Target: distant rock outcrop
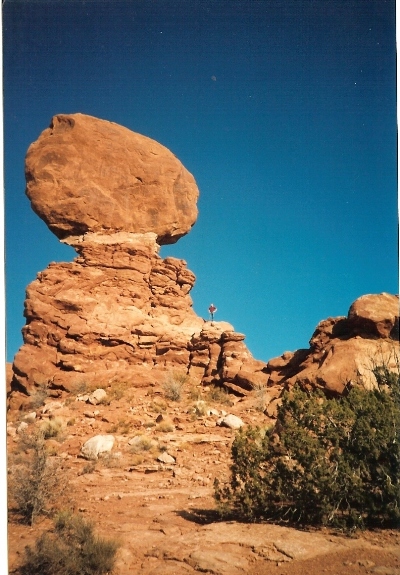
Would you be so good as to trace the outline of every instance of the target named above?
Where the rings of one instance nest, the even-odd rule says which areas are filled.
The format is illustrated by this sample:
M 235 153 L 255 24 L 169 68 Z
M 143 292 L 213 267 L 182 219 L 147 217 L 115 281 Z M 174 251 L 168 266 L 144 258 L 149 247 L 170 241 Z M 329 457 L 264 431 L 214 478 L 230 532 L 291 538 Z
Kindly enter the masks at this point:
M 375 366 L 385 364 L 392 370 L 396 371 L 400 357 L 399 338 L 399 296 L 383 293 L 365 295 L 359 298 L 351 305 L 347 317 L 328 318 L 319 323 L 310 340 L 310 348 L 285 353 L 281 356 L 270 360 L 267 367 L 268 375 L 268 386 L 272 387 L 279 386 L 287 388 L 298 382 L 306 389 L 320 388 L 333 395 L 341 394 L 348 384 L 360 384 L 369 390 L 376 386 L 376 380 L 372 370 Z
M 26 319 L 23 335 L 24 343 L 14 358 L 10 405 L 17 407 L 38 388 L 46 387 L 54 397 L 87 383 L 106 386 L 123 381 L 137 387 L 163 382 L 170 371 L 177 370 L 205 383 L 218 382 L 244 394 L 256 383 L 267 384 L 266 363 L 254 360 L 243 342 L 244 335 L 236 333 L 230 323 L 205 321 L 194 313 L 189 293 L 195 282 L 195 276 L 186 266 L 186 262 L 172 257 L 162 259 L 158 254 L 160 243 L 174 242 L 188 231 L 196 219 L 197 187 L 193 178 L 173 155 L 159 144 L 114 124 L 79 114 L 54 116 L 50 126 L 28 150 L 26 162 L 27 193 L 35 211 L 58 237 L 75 248 L 79 255 L 72 263 L 51 263 L 27 288 L 24 314 Z

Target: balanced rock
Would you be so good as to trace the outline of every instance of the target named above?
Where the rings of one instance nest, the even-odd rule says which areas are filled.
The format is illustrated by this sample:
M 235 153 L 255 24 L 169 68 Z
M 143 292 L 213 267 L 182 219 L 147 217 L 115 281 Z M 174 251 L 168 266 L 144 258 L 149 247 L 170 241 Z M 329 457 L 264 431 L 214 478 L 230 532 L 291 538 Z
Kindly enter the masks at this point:
M 24 343 L 13 360 L 9 407 L 19 409 L 38 388 L 47 388 L 49 394 L 76 393 L 89 383 L 106 389 L 122 382 L 136 387 L 163 384 L 174 371 L 206 384 L 217 383 L 244 395 L 250 391 L 254 382 L 267 381 L 266 364 L 253 359 L 240 334 L 227 322 L 208 322 L 196 315 L 190 293 L 196 279 L 183 260 L 159 257 L 160 243 L 173 242 L 190 229 L 196 218 L 197 187 L 192 177 L 172 154 L 159 144 L 115 124 L 79 114 L 54 116 L 51 125 L 28 150 L 26 162 L 27 193 L 34 209 L 62 241 L 73 246 L 80 255 L 71 263 L 52 263 L 27 287 L 24 314 L 27 322 L 22 331 Z
M 155 232 L 158 244 L 172 244 L 188 232 L 196 221 L 198 190 L 194 178 L 168 149 L 153 140 L 114 123 L 81 114 L 61 115 L 53 117 L 50 125 L 29 148 L 26 157 L 26 191 L 34 210 L 60 239 L 82 235 L 88 232 L 112 233 L 120 231 L 138 233 Z
M 361 385 L 367 389 L 374 389 L 377 384 L 373 368 L 383 364 L 391 370 L 397 371 L 400 358 L 399 333 L 399 296 L 383 293 L 381 294 L 368 294 L 357 299 L 350 307 L 347 317 L 329 318 L 320 322 L 311 336 L 309 349 L 300 349 L 293 353 L 287 352 L 281 356 L 270 360 L 266 370 L 268 374 L 268 386 L 282 386 L 286 388 L 298 383 L 305 389 L 322 388 L 329 394 L 337 395 L 342 393 L 348 385 Z

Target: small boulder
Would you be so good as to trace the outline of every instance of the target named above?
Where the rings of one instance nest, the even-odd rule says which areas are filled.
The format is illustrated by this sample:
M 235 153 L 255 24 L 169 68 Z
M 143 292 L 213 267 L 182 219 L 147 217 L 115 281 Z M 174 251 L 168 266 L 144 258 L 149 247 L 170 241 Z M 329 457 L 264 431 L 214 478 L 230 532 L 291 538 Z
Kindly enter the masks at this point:
M 239 417 L 232 414 L 229 414 L 224 417 L 220 419 L 217 421 L 217 425 L 222 426 L 220 427 L 225 427 L 236 430 L 241 428 L 241 427 L 245 425 L 245 424 Z
M 64 403 L 57 401 L 52 401 L 48 403 L 41 409 L 42 414 L 55 412 L 54 411 L 62 408 L 63 406 L 64 408 Z
M 158 461 L 165 464 L 175 464 L 175 458 L 167 453 L 168 452 L 162 452 L 157 458 Z
M 87 400 L 87 402 L 93 405 L 97 405 L 105 401 L 107 397 L 107 394 L 105 390 L 100 388 L 101 389 L 97 389 L 92 393 L 90 394 Z
M 27 414 L 26 414 L 23 419 L 26 423 L 32 423 L 36 420 L 36 416 L 37 416 L 36 412 L 31 412 Z
M 84 458 L 89 459 L 97 459 L 102 453 L 111 452 L 115 442 L 115 439 L 113 435 L 97 435 L 85 442 L 81 449 L 81 454 Z

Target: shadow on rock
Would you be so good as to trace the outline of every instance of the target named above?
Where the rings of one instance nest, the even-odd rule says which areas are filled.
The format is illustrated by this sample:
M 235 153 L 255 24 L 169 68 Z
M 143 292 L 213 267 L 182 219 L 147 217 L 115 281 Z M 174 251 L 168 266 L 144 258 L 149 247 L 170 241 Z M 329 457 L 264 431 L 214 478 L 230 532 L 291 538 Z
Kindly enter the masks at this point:
M 216 510 L 204 509 L 191 509 L 190 511 L 186 510 L 179 510 L 176 512 L 178 516 L 182 517 L 184 519 L 197 524 L 204 525 L 223 521 L 220 514 Z

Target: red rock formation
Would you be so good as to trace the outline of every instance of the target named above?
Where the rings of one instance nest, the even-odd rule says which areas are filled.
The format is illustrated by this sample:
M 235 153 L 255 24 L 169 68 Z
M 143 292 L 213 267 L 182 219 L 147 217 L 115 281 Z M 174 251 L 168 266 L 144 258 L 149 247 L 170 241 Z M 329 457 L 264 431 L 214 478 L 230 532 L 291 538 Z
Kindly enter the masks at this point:
M 235 332 L 230 324 L 223 322 L 207 322 L 195 315 L 189 293 L 195 282 L 195 275 L 186 268 L 186 262 L 170 257 L 163 260 L 158 254 L 160 242 L 172 242 L 189 230 L 196 217 L 197 188 L 193 179 L 174 156 L 159 144 L 114 124 L 78 114 L 70 116 L 55 116 L 51 125 L 29 149 L 26 162 L 27 192 L 34 208 L 56 235 L 75 248 L 79 255 L 73 263 L 52 263 L 28 286 L 25 307 L 26 324 L 23 330 L 24 344 L 14 358 L 12 388 L 10 405 L 17 406 L 39 386 L 48 387 L 53 395 L 61 394 L 86 383 L 103 385 L 124 382 L 136 387 L 164 381 L 170 371 L 177 370 L 205 383 L 220 382 L 239 392 L 251 389 L 253 380 L 266 382 L 265 363 L 255 361 L 243 342 L 244 336 Z M 140 181 L 132 185 L 133 174 Z
M 319 323 L 310 340 L 310 348 L 299 350 L 293 353 L 287 352 L 281 356 L 270 360 L 267 369 L 269 376 L 268 385 L 289 387 L 298 382 L 305 388 L 319 387 L 332 394 L 341 394 L 348 383 L 358 383 L 369 389 L 376 387 L 376 380 L 372 370 L 376 365 L 384 363 L 392 370 L 396 370 L 400 359 L 399 336 L 399 297 L 384 293 L 366 295 L 359 298 L 351 306 L 347 317 L 329 318 Z
M 164 381 L 169 371 L 188 373 L 195 379 L 205 383 L 220 382 L 239 392 L 251 389 L 252 380 L 258 380 L 266 363 L 255 361 L 243 343 L 244 335 L 235 333 L 231 324 L 223 322 L 207 322 L 195 315 L 189 293 L 195 281 L 195 275 L 188 270 L 185 261 L 170 257 L 163 260 L 159 257 L 155 234 L 131 234 L 123 232 L 109 236 L 87 233 L 77 247 L 81 255 L 73 263 L 53 263 L 28 286 L 25 307 L 26 325 L 23 329 L 24 344 L 15 356 L 13 367 L 14 374 L 13 389 L 29 394 L 39 386 L 68 391 L 81 384 L 94 382 L 98 385 L 126 382 L 135 387 Z M 267 375 L 262 374 L 266 384 Z
M 79 255 L 73 263 L 52 263 L 28 286 L 25 307 L 26 324 L 23 330 L 23 345 L 14 358 L 9 406 L 18 408 L 37 387 L 45 386 L 54 397 L 86 383 L 106 386 L 123 382 L 137 387 L 165 382 L 170 371 L 180 371 L 205 384 L 218 383 L 241 395 L 267 385 L 268 413 L 273 415 L 282 389 L 298 381 L 307 388 L 321 387 L 331 393 L 341 393 L 349 381 L 358 381 L 369 387 L 374 386 L 373 363 L 391 362 L 398 351 L 398 297 L 387 294 L 362 296 L 351 306 L 348 317 L 330 318 L 321 322 L 312 336 L 309 349 L 284 354 L 266 364 L 253 358 L 244 343 L 245 337 L 226 322 L 206 322 L 194 313 L 190 294 L 196 278 L 183 261 L 173 258 L 160 259 L 159 244 L 174 242 L 191 228 L 197 216 L 196 202 L 198 191 L 193 178 L 170 152 L 155 142 L 114 124 L 79 114 L 55 116 L 51 125 L 28 150 L 26 162 L 27 193 L 34 209 L 58 237 L 75 248 Z

